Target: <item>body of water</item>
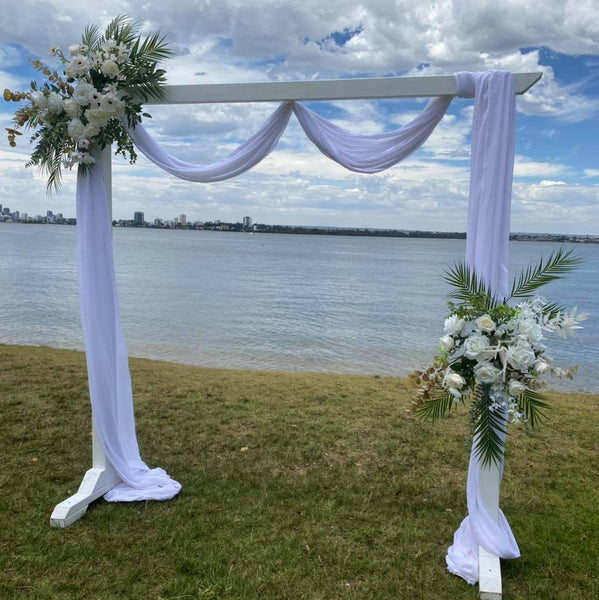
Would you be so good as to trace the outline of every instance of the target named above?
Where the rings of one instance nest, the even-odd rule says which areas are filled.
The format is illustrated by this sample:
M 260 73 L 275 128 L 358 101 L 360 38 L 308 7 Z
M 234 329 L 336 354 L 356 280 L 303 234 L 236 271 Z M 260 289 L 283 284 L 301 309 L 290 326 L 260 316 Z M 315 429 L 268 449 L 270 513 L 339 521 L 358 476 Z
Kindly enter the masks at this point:
M 130 355 L 207 366 L 292 371 L 322 371 L 406 376 L 412 369 L 427 365 L 434 353 L 447 311 L 445 301 L 449 289 L 443 281 L 444 269 L 464 256 L 465 241 L 454 240 L 262 234 L 117 228 L 113 230 L 117 279 L 123 327 Z M 38 345 L 82 349 L 77 290 L 75 227 L 0 224 L 0 343 Z M 599 245 L 574 245 L 585 262 L 581 269 L 544 288 L 543 293 L 553 300 L 591 314 L 578 338 L 549 340 L 549 354 L 562 366 L 579 364 L 579 376 L 572 382 L 553 381 L 550 387 L 599 392 Z M 510 251 L 513 272 L 557 248 L 558 244 L 535 242 L 511 242 Z

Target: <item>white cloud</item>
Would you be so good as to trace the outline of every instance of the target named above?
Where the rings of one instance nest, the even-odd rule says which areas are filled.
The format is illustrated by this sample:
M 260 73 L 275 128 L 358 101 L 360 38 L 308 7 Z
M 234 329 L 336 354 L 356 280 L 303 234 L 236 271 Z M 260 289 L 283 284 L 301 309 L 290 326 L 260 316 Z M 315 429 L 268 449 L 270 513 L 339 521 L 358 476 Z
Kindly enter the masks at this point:
M 7 89 L 14 91 L 20 90 L 24 88 L 25 83 L 21 78 L 14 75 L 5 71 L 0 70 L 0 91 Z
M 567 169 L 564 165 L 557 163 L 534 161 L 521 156 L 516 156 L 514 164 L 514 176 L 530 178 L 549 177 L 566 173 Z
M 527 185 L 515 182 L 512 209 L 512 231 L 551 232 L 589 234 L 596 234 L 599 229 L 599 186 L 565 185 L 560 182 L 556 185 L 539 184 Z
M 541 180 L 538 185 L 541 187 L 558 186 L 568 185 L 566 183 L 566 182 L 561 181 L 545 180 Z
M 541 8 L 532 0 L 474 0 L 421 2 L 370 0 L 304 0 L 300 3 L 265 0 L 180 0 L 176 3 L 117 0 L 105 0 L 99 10 L 97 1 L 23 0 L 0 14 L 0 86 L 20 90 L 29 80 L 13 67 L 24 59 L 15 45 L 24 47 L 24 53 L 46 59 L 48 46 L 75 42 L 90 19 L 104 25 L 115 15 L 125 13 L 141 16 L 146 32 L 158 28 L 171 40 L 178 54 L 167 64 L 169 83 L 215 83 L 406 74 L 446 74 L 459 70 L 502 69 L 543 72 L 543 79 L 517 102 L 520 124 L 525 123 L 527 146 L 516 156 L 513 219 L 518 229 L 544 228 L 593 227 L 597 233 L 597 186 L 572 184 L 577 177 L 586 181 L 599 175 L 599 170 L 588 162 L 578 168 L 568 146 L 560 147 L 564 123 L 588 123 L 592 128 L 599 113 L 597 95 L 584 94 L 598 65 L 587 59 L 588 74 L 575 83 L 564 84 L 551 66 L 542 65 L 539 50 L 524 52 L 520 49 L 544 47 L 567 54 L 599 55 L 599 4 L 593 0 L 546 0 Z M 238 219 L 248 210 L 264 222 L 465 230 L 468 185 L 468 165 L 472 102 L 455 104 L 420 152 L 401 165 L 379 176 L 362 176 L 350 173 L 318 154 L 292 119 L 277 151 L 253 171 L 233 181 L 195 186 L 164 175 L 142 158 L 134 168 L 115 159 L 115 217 L 130 217 L 138 207 L 149 216 L 168 216 L 182 212 L 202 218 Z M 220 159 L 257 130 L 274 105 L 240 105 L 152 106 L 148 129 L 168 150 L 183 160 L 205 164 Z M 32 214 L 50 209 L 74 215 L 74 173 L 67 173 L 63 193 L 47 199 L 42 175 L 20 167 L 27 160 L 25 139 L 15 151 L 0 151 L 0 185 L 11 202 L 29 203 L 23 210 Z M 398 102 L 396 113 L 387 104 L 357 101 L 332 104 L 336 123 L 355 132 L 372 133 L 403 125 L 417 113 Z M 544 131 L 556 141 L 546 148 L 553 156 L 543 156 L 537 145 Z M 529 116 L 545 119 L 532 138 L 527 125 Z M 11 116 L 6 109 L 0 117 L 8 125 Z

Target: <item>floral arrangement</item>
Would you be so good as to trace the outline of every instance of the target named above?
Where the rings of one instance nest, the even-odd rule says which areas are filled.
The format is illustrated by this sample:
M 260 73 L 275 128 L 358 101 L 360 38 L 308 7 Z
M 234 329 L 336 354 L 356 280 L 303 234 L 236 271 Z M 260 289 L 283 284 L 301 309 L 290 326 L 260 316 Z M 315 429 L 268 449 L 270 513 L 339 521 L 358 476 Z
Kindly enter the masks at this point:
M 164 70 L 158 68 L 158 63 L 173 54 L 162 37 L 157 32 L 143 39 L 138 35 L 140 24 L 126 16 L 119 16 L 110 23 L 103 34 L 96 25 L 87 27 L 79 44 L 70 45 L 67 56 L 57 45 L 50 48 L 50 55 L 59 59 L 63 66 L 62 71 L 52 70 L 37 60 L 30 60 L 31 64 L 48 79 L 42 84 L 32 81 L 28 92 L 4 91 L 4 100 L 17 102 L 28 101 L 13 115 L 14 127 L 7 128 L 9 145 L 16 146 L 16 136 L 22 135 L 20 129 L 36 129 L 31 138 L 35 148 L 26 166 L 38 166 L 48 174 L 48 188 L 60 186 L 62 166 L 70 168 L 76 165 L 84 169 L 95 162 L 90 150 L 95 147 L 101 149 L 116 142 L 116 153 L 135 162 L 137 154 L 123 124 L 123 118 L 131 128 L 150 115 L 142 112 L 142 103 L 151 98 L 159 99 L 163 97 Z
M 584 314 L 577 314 L 576 308 L 569 311 L 533 293 L 536 289 L 575 268 L 582 261 L 560 248 L 547 259 L 527 268 L 513 283 L 510 295 L 504 303 L 498 300 L 475 273 L 463 264 L 457 264 L 447 272 L 445 280 L 453 287 L 448 304 L 451 313 L 445 320 L 444 334 L 439 341 L 438 353 L 431 368 L 410 374 L 420 387 L 414 406 L 417 415 L 435 420 L 444 416 L 458 403 L 471 399 L 470 414 L 472 432 L 477 442 L 476 455 L 483 464 L 498 463 L 502 460 L 507 422 L 522 423 L 528 428 L 536 426 L 545 416 L 543 410 L 549 408 L 540 391 L 546 384 L 546 375 L 572 378 L 577 367 L 565 369 L 556 366 L 546 353 L 545 336 L 555 334 L 563 338 L 581 328 L 580 322 L 588 317 Z M 519 299 L 517 305 L 508 303 Z

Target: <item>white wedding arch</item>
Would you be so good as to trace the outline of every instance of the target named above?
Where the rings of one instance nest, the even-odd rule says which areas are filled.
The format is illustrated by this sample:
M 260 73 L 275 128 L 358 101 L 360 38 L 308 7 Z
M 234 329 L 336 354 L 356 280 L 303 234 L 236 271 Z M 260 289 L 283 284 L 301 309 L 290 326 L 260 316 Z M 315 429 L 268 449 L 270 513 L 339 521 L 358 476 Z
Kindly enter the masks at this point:
M 391 167 L 421 146 L 442 118 L 454 96 L 475 97 L 472 138 L 470 194 L 467 234 L 466 259 L 500 298 L 507 295 L 507 262 L 514 151 L 515 94 L 523 94 L 540 79 L 541 73 L 512 73 L 501 71 L 458 73 L 453 76 L 176 86 L 166 86 L 163 104 L 236 102 L 282 102 L 259 131 L 225 159 L 207 167 L 187 164 L 169 155 L 139 126 L 130 132 L 139 150 L 155 163 L 177 177 L 198 182 L 220 181 L 250 169 L 274 149 L 293 112 L 306 134 L 325 155 L 354 171 L 371 174 Z M 80 302 L 93 418 L 92 467 L 85 475 L 77 493 L 56 506 L 49 521 L 52 526 L 66 527 L 82 516 L 91 502 L 104 495 L 108 501 L 165 500 L 174 497 L 182 487 L 161 469 L 149 469 L 141 459 L 136 440 L 127 351 L 120 323 L 111 240 L 111 148 L 106 148 L 97 155 L 97 167 L 77 177 L 77 217 Z M 481 598 L 501 598 L 500 558 L 519 557 L 517 544 L 498 504 L 502 467 L 482 467 L 471 453 L 467 490 L 468 514 L 455 535 L 447 557 L 448 569 L 471 583 L 479 582 Z M 362 136 L 346 132 L 297 103 L 304 100 L 375 99 L 410 97 L 434 97 L 415 120 L 395 132 Z

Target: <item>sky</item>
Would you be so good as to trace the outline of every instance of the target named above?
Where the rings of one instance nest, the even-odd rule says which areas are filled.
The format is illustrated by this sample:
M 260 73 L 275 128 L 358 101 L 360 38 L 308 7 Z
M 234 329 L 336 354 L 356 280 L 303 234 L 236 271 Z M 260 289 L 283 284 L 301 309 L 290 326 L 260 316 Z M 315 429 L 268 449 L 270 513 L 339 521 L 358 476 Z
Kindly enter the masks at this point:
M 169 41 L 176 55 L 165 63 L 169 84 L 223 83 L 452 74 L 464 70 L 506 69 L 515 72 L 542 72 L 542 80 L 517 100 L 516 149 L 511 231 L 599 235 L 599 3 L 595 0 L 545 0 L 540 8 L 538 0 L 367 0 L 181 0 L 170 2 L 21 0 L 0 13 L 0 89 L 26 90 L 37 74 L 26 61 L 29 56 L 53 65 L 48 49 L 55 44 L 65 49 L 79 41 L 86 24 L 97 23 L 103 27 L 119 13 L 139 18 L 145 33 L 159 30 Z M 117 157 L 113 161 L 113 218 L 132 219 L 134 211 L 143 211 L 146 220 L 174 218 L 184 212 L 188 220 L 237 222 L 250 215 L 255 223 L 448 231 L 466 231 L 472 100 L 454 99 L 446 116 L 423 147 L 404 162 L 378 175 L 355 174 L 326 159 L 306 138 L 293 118 L 274 152 L 251 171 L 234 179 L 212 184 L 186 183 L 160 171 L 141 156 L 135 166 Z M 143 123 L 171 154 L 195 164 L 209 164 L 227 155 L 259 128 L 276 104 L 241 104 L 148 106 L 152 118 Z M 61 192 L 47 196 L 44 177 L 33 168 L 24 168 L 32 148 L 24 134 L 15 150 L 0 138 L 0 186 L 3 205 L 33 215 L 53 211 L 75 216 L 75 172 L 66 172 Z M 320 102 L 308 106 L 351 132 L 372 133 L 397 129 L 424 108 L 424 100 Z M 0 121 L 9 127 L 15 104 L 0 102 Z

